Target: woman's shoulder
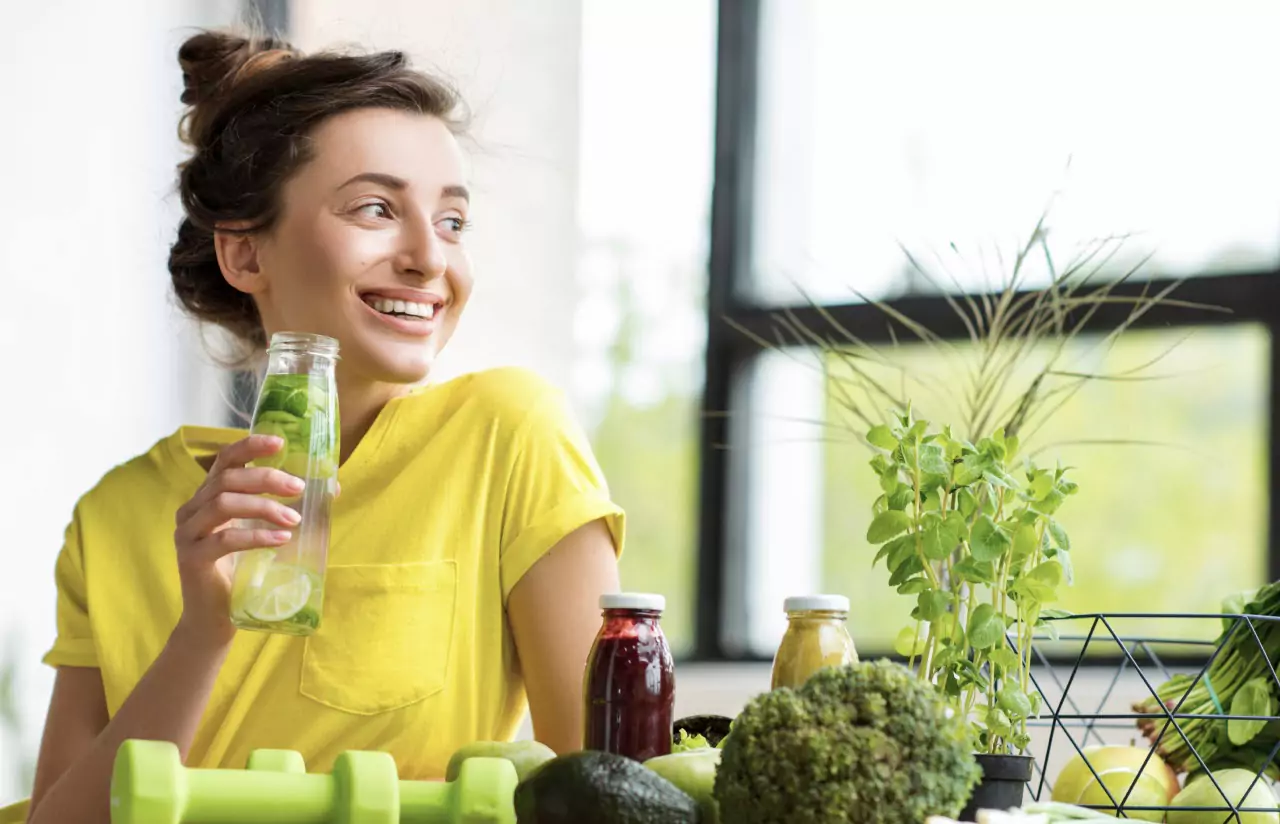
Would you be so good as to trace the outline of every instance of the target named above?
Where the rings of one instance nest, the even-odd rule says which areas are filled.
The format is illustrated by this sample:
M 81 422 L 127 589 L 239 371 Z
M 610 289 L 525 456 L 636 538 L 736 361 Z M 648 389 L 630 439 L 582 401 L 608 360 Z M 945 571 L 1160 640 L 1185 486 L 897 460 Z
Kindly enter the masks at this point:
M 113 511 L 126 501 L 134 505 L 166 495 L 179 486 L 194 484 L 198 486 L 200 469 L 190 451 L 193 437 L 204 438 L 203 434 L 220 430 L 184 426 L 158 439 L 149 448 L 110 467 L 81 494 L 76 508 Z M 184 458 L 191 466 L 184 466 Z
M 535 370 L 524 367 L 504 366 L 468 373 L 432 387 L 420 396 L 425 407 L 433 397 L 454 414 L 470 415 L 489 421 L 495 421 L 505 429 L 517 429 L 530 420 L 550 414 L 554 417 L 572 417 L 568 410 L 567 398 L 562 388 Z

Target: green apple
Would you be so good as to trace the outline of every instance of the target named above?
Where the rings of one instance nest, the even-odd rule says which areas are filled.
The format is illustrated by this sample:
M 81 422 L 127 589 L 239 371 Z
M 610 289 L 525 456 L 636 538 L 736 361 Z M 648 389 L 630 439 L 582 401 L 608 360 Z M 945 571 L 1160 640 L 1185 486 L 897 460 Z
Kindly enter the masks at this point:
M 1143 776 L 1155 780 L 1162 789 L 1162 798 L 1154 804 L 1138 804 L 1131 793 L 1129 803 L 1139 806 L 1158 806 L 1167 804 L 1180 790 L 1177 774 L 1157 755 L 1144 747 L 1120 746 L 1090 746 L 1076 754 L 1060 771 L 1053 785 L 1052 800 L 1069 804 L 1092 803 L 1078 801 L 1088 788 L 1093 785 L 1092 792 L 1101 796 L 1101 804 L 1112 805 L 1094 775 L 1119 769 L 1126 770 L 1133 776 L 1141 768 Z M 1143 780 L 1135 791 L 1154 792 L 1150 780 Z M 1116 799 L 1120 799 L 1134 781 L 1132 776 Z M 1119 776 L 1103 783 L 1115 794 L 1110 782 L 1121 783 Z
M 1270 810 L 1266 812 L 1243 812 L 1238 815 L 1238 824 L 1280 824 L 1280 811 L 1269 781 L 1265 776 L 1255 783 L 1256 773 L 1242 769 L 1225 769 L 1212 773 L 1218 787 L 1204 775 L 1198 776 L 1190 781 L 1185 789 L 1174 798 L 1171 807 L 1200 807 L 1219 808 L 1214 812 L 1199 810 L 1171 810 L 1167 817 L 1168 824 L 1214 824 L 1237 819 L 1226 811 L 1228 800 L 1238 808 L 1249 808 Z

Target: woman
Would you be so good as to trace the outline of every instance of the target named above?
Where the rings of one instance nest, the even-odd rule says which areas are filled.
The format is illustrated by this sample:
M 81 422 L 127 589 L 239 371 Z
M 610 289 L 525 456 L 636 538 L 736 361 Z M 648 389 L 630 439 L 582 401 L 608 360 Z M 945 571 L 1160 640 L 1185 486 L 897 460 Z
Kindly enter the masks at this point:
M 57 669 L 32 798 L 31 824 L 108 823 L 108 785 L 115 751 L 126 738 L 173 740 L 190 766 L 242 768 L 250 751 L 264 747 L 300 750 L 312 771 L 323 771 L 345 749 L 391 752 L 406 777 L 439 778 L 452 752 L 467 741 L 511 738 L 528 703 L 536 737 L 561 753 L 581 745 L 580 690 L 584 662 L 598 624 L 597 597 L 616 588 L 624 522 L 585 440 L 557 392 L 524 371 L 501 368 L 418 389 L 463 314 L 473 282 L 464 240 L 470 207 L 452 92 L 440 82 L 410 69 L 400 53 L 306 56 L 277 41 L 201 32 L 178 52 L 185 80 L 183 133 L 194 154 L 181 168 L 180 189 L 186 213 L 168 261 L 176 296 L 192 316 L 224 327 L 254 350 L 279 330 L 316 332 L 340 340 L 341 496 L 335 501 L 323 627 L 310 639 L 234 631 L 228 616 L 230 552 L 287 541 L 291 512 L 264 495 L 296 495 L 293 479 L 278 470 L 246 466 L 281 447 L 273 438 L 187 426 L 111 472 L 78 503 L 56 566 L 59 636 L 45 660 Z M 234 519 L 269 520 L 277 530 L 240 530 Z

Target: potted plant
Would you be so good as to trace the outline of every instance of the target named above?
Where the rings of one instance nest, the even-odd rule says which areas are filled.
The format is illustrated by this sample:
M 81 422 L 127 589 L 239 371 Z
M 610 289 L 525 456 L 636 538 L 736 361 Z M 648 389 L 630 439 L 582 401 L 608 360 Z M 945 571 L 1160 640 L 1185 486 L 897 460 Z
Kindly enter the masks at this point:
M 1146 257 L 1117 270 L 1115 262 L 1126 237 L 1108 237 L 1083 246 L 1062 266 L 1048 246 L 1048 209 L 1013 256 L 999 293 L 946 299 L 968 333 L 967 347 L 944 339 L 889 304 L 855 294 L 881 310 L 894 329 L 902 329 L 928 347 L 928 363 L 900 358 L 867 343 L 814 303 L 811 307 L 828 328 L 807 327 L 792 311 L 775 316 L 776 342 L 736 327 L 764 347 L 786 352 L 796 344 L 816 348 L 832 401 L 847 417 L 844 427 L 876 450 L 870 465 L 880 484 L 867 537 L 890 571 L 890 585 L 915 600 L 914 625 L 901 630 L 896 647 L 920 678 L 936 686 L 970 722 L 985 777 L 974 802 L 999 809 L 1018 805 L 1031 774 L 1027 720 L 1041 709 L 1029 682 L 1030 652 L 1034 634 L 1051 632 L 1048 607 L 1072 578 L 1069 536 L 1055 514 L 1077 488 L 1061 466 L 1050 469 L 1036 465 L 1024 446 L 1081 386 L 1096 380 L 1142 380 L 1141 372 L 1168 354 L 1122 374 L 1099 374 L 1075 362 L 1084 353 L 1104 351 L 1154 306 L 1217 309 L 1168 298 L 1179 282 L 1154 290 L 1118 290 L 1141 269 Z M 1090 341 L 1072 345 L 1105 305 L 1127 308 L 1115 325 Z M 1042 261 L 1048 284 L 1035 290 L 1027 287 L 1032 260 Z M 914 275 L 946 296 L 933 274 L 907 253 Z M 919 400 L 943 411 L 936 426 L 917 414 Z M 1011 795 L 987 801 L 986 793 L 1002 786 Z
M 1025 753 L 1030 740 L 1026 721 L 1038 713 L 1041 703 L 1030 682 L 1031 644 L 1035 631 L 1046 629 L 1047 605 L 1056 600 L 1060 585 L 1071 580 L 1070 543 L 1066 531 L 1053 515 L 1077 489 L 1063 468 L 1043 469 L 1028 461 L 1016 469 L 1019 441 L 999 428 L 974 443 L 953 434 L 949 427 L 934 429 L 908 409 L 889 424 L 872 427 L 866 439 L 880 451 L 870 462 L 883 488 L 866 539 L 879 547 L 874 563 L 885 562 L 898 593 L 915 597 L 914 624 L 900 632 L 897 648 L 920 679 L 932 684 L 952 700 L 955 711 L 970 720 L 983 776 L 967 811 L 1021 807 L 1025 783 L 1031 779 L 1033 759 Z

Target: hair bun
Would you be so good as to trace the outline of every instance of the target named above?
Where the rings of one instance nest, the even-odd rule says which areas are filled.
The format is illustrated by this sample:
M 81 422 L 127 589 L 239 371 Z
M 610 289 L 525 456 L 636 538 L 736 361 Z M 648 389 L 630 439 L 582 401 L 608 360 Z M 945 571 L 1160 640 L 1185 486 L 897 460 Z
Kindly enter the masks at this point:
M 183 90 L 180 102 L 192 108 L 184 122 L 183 139 L 190 143 L 199 143 L 199 124 L 209 119 L 200 115 L 202 109 L 213 108 L 209 105 L 223 95 L 238 82 L 246 77 L 280 62 L 297 56 L 297 52 L 288 42 L 272 37 L 246 37 L 224 32 L 204 31 L 192 36 L 183 43 L 178 52 L 178 61 L 183 73 Z

